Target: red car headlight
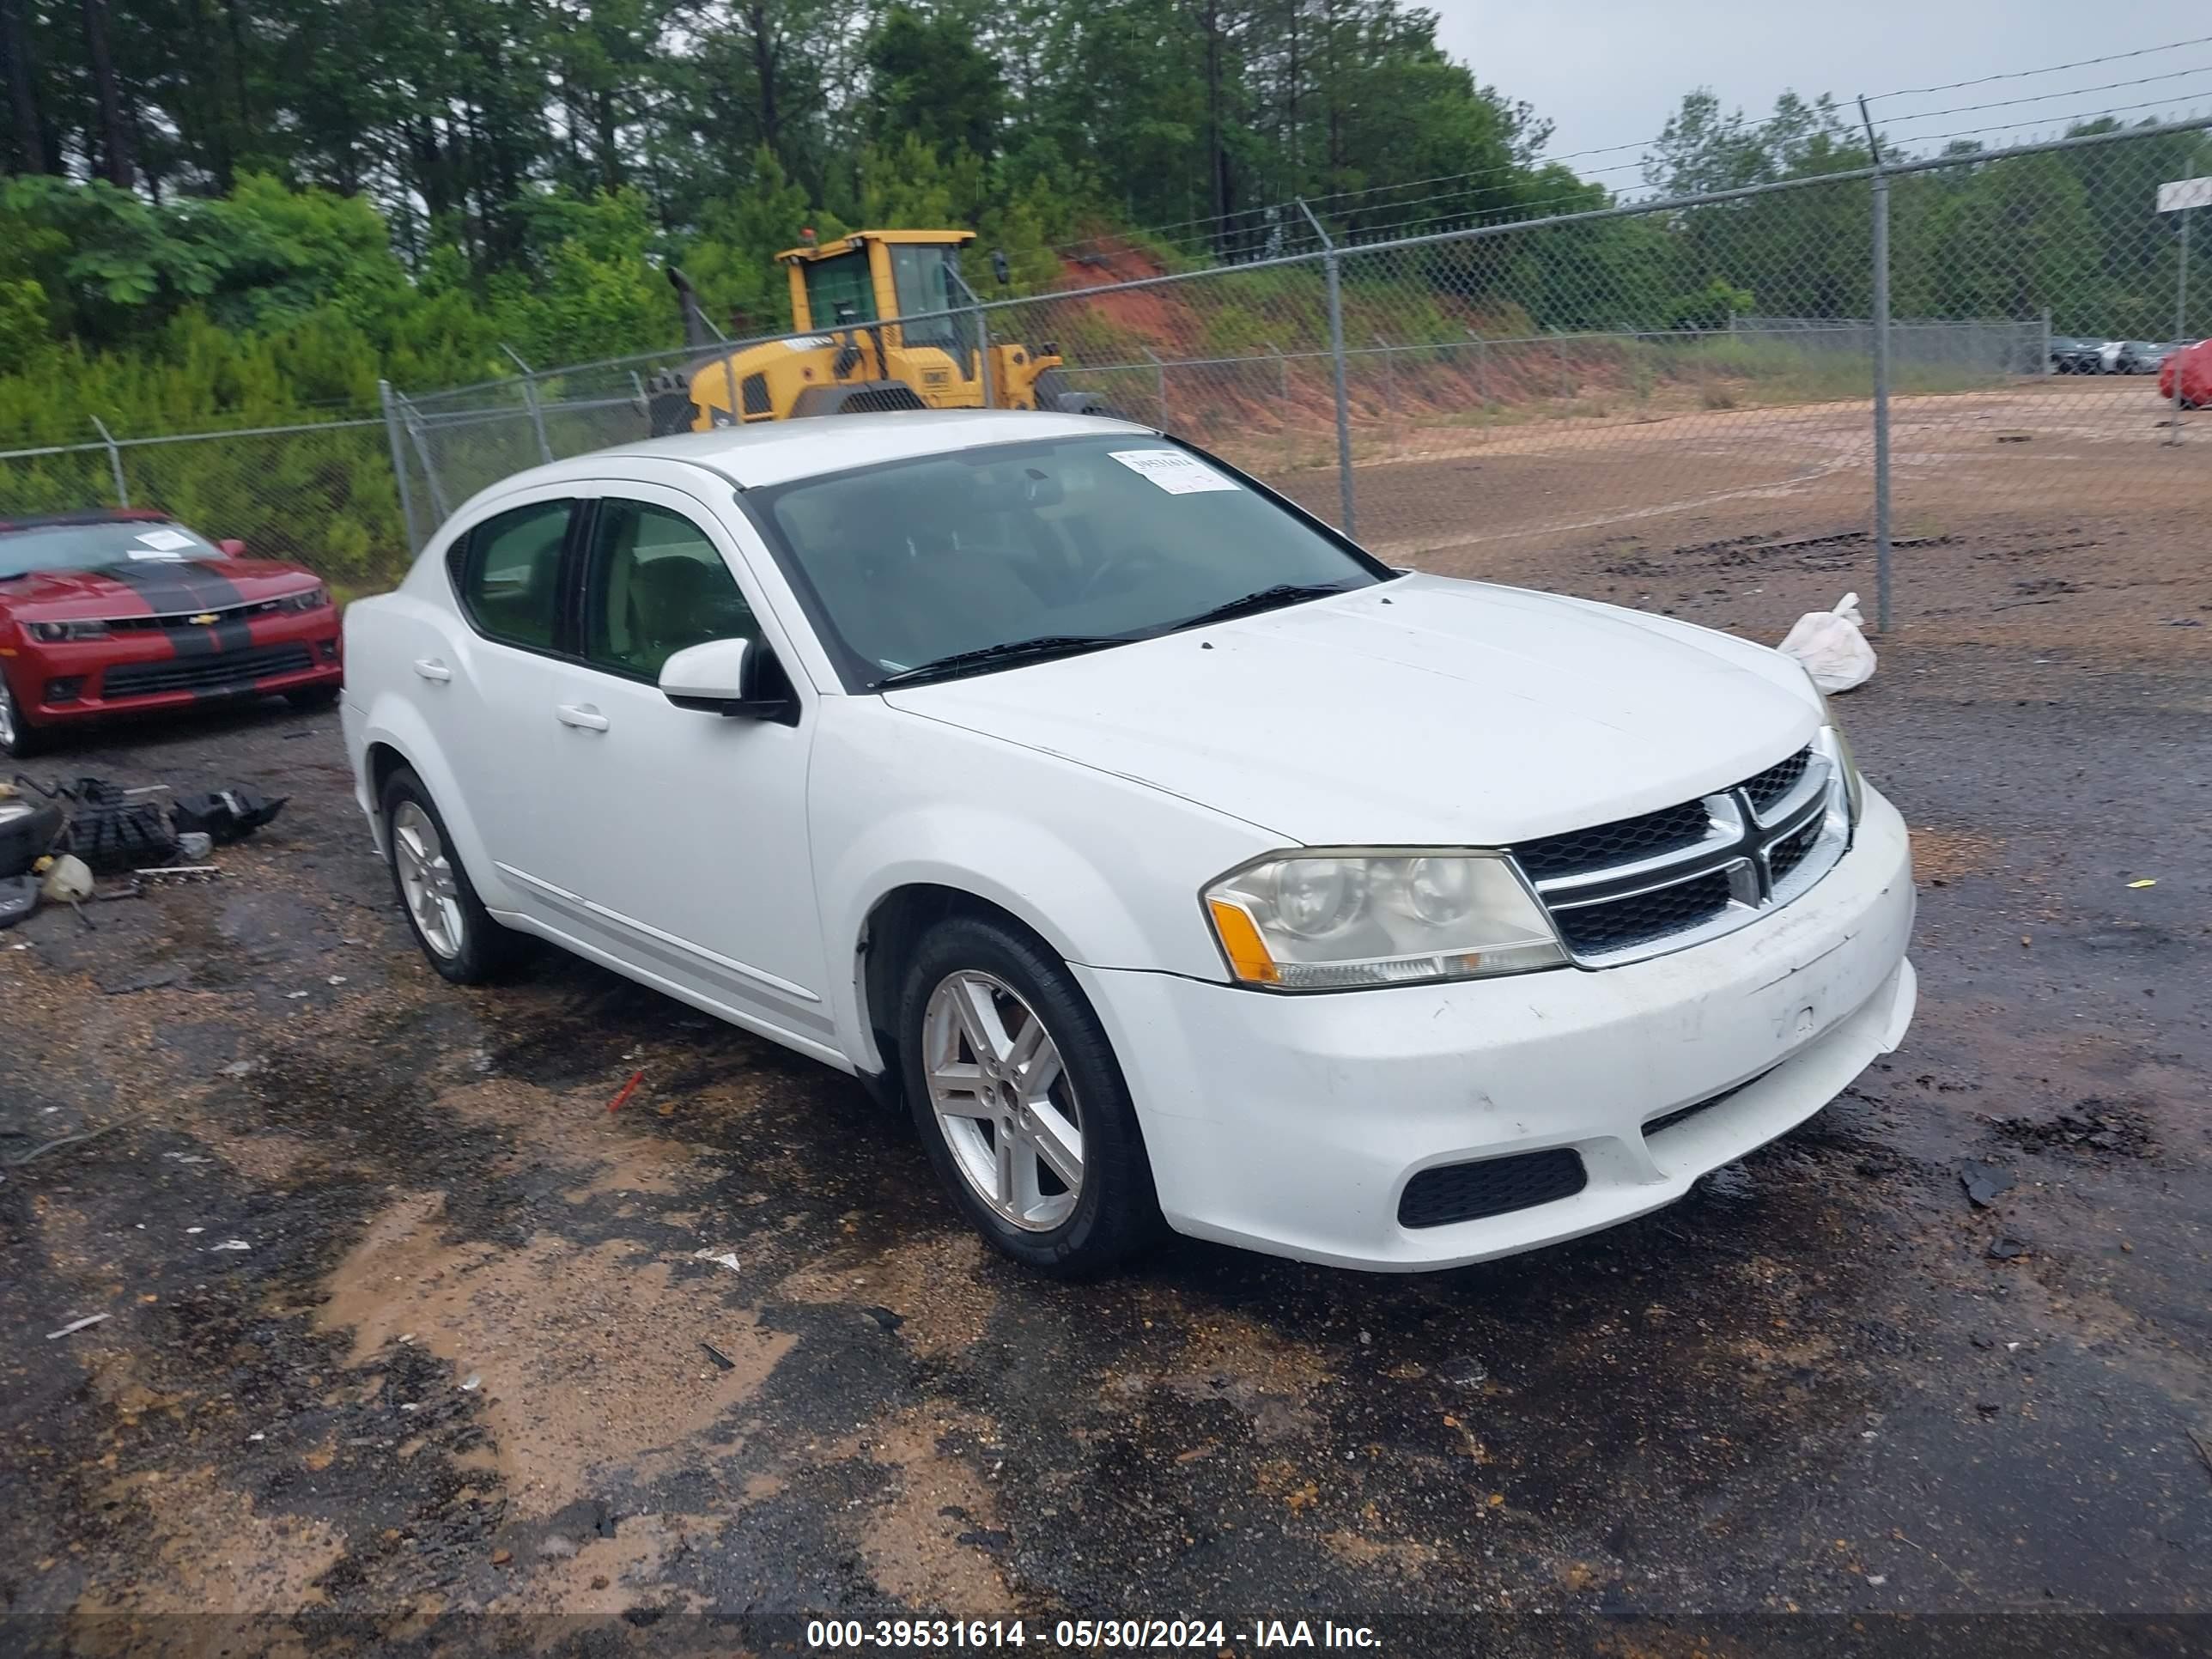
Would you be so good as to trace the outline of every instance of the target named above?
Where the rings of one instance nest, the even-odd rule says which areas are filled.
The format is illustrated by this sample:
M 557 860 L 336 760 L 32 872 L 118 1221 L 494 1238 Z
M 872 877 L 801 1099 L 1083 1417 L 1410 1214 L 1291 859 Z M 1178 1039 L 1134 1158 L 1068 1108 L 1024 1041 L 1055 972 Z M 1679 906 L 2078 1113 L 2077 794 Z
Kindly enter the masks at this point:
M 327 586 L 319 585 L 313 588 L 279 598 L 274 604 L 274 608 L 280 612 L 306 612 L 325 608 L 331 601 Z
M 72 620 L 52 622 L 27 622 L 22 624 L 27 636 L 36 641 L 49 642 L 101 638 L 109 635 L 106 623 L 97 620 Z

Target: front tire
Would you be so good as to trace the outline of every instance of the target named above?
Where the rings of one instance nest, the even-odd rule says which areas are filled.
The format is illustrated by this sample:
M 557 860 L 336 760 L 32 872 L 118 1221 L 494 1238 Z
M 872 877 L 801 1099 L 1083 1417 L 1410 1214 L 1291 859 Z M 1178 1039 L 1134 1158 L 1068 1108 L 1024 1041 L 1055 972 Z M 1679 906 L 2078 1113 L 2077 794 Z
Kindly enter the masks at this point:
M 902 1073 L 916 1127 L 938 1173 L 975 1226 L 1000 1250 L 1027 1266 L 1059 1277 L 1086 1277 L 1111 1268 L 1157 1240 L 1164 1227 L 1141 1133 L 1118 1064 L 1098 1019 L 1063 963 L 1026 931 L 991 917 L 965 915 L 942 922 L 923 938 L 908 969 L 898 1013 Z
M 483 905 L 458 856 L 443 821 L 417 775 L 403 765 L 386 781 L 381 798 L 386 842 L 395 891 L 411 931 L 433 969 L 453 984 L 473 985 L 491 981 L 513 964 L 522 952 L 524 939 L 495 922 Z
M 327 708 L 336 704 L 341 694 L 341 687 L 334 684 L 322 684 L 287 692 L 284 696 L 289 704 L 295 709 L 308 711 Z
M 49 746 L 46 733 L 30 724 L 20 706 L 15 702 L 3 674 L 0 672 L 0 757 L 9 758 L 27 758 L 39 754 Z

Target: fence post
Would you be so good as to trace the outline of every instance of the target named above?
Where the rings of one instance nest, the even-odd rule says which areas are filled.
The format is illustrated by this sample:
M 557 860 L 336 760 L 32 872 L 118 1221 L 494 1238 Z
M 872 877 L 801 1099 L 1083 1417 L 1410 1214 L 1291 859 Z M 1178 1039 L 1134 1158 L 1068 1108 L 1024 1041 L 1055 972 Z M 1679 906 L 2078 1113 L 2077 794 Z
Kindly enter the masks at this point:
M 1334 251 L 1326 257 L 1325 264 L 1334 383 L 1342 530 L 1347 537 L 1356 534 L 1355 491 L 1350 435 L 1346 354 L 1344 339 L 1340 261 Z
M 1492 399 L 1489 374 L 1489 356 L 1487 341 L 1470 325 L 1464 331 L 1477 344 L 1478 391 L 1483 407 L 1483 419 L 1486 428 L 1489 422 Z
M 1346 356 L 1343 329 L 1340 268 L 1336 246 L 1302 197 L 1297 204 L 1324 247 L 1324 264 L 1334 383 L 1342 531 L 1348 536 L 1355 534 L 1355 491 L 1351 449 Z
M 2040 372 L 2047 377 L 2052 371 L 2051 346 L 2051 308 L 2046 305 L 2041 310 Z
M 450 515 L 451 509 L 440 482 L 424 428 L 418 412 L 403 395 L 395 394 L 410 437 L 423 466 L 433 508 L 440 523 Z
M 2185 208 L 2179 211 L 2179 250 L 2177 283 L 2176 319 L 2171 359 L 2174 366 L 2173 403 L 2169 443 L 2177 447 L 2183 442 L 2183 386 L 2185 369 L 2181 353 L 2186 337 L 2186 304 L 2190 238 L 2190 223 L 2194 210 Z
M 1159 412 L 1160 424 L 1164 430 L 1169 423 L 1166 366 L 1148 344 L 1140 348 L 1148 360 L 1155 366 L 1156 400 Z
M 1389 442 L 1395 449 L 1402 441 L 1395 392 L 1395 360 L 1389 344 L 1380 334 L 1373 337 L 1376 347 L 1382 357 L 1383 370 L 1386 413 L 1388 417 Z
M 1571 402 L 1571 392 L 1570 387 L 1563 333 L 1554 329 L 1553 332 L 1559 378 L 1559 395 L 1563 404 Z
M 1876 548 L 1877 630 L 1886 635 L 1892 623 L 1892 558 L 1890 416 L 1890 343 L 1889 183 L 1882 155 L 1862 96 L 1860 106 L 1876 169 L 1872 180 L 1872 283 L 1874 344 L 1873 422 L 1875 448 L 1875 530 Z
M 412 497 L 393 391 L 388 380 L 379 380 L 380 400 L 384 416 L 391 460 L 394 469 L 399 505 L 410 553 L 420 552 L 421 544 L 413 512 Z
M 542 410 L 535 391 L 533 372 L 514 350 L 502 343 L 500 349 L 522 370 L 524 395 L 531 416 L 542 460 L 550 465 L 555 458 L 549 441 Z
M 118 507 L 126 508 L 131 505 L 118 446 L 107 428 L 97 416 L 90 416 L 107 450 Z
M 951 283 L 956 284 L 968 303 L 966 308 L 972 316 L 975 325 L 978 357 L 977 362 L 983 408 L 994 409 L 1000 406 L 998 390 L 990 360 L 992 349 L 988 315 L 978 295 L 957 270 L 948 266 L 946 273 Z

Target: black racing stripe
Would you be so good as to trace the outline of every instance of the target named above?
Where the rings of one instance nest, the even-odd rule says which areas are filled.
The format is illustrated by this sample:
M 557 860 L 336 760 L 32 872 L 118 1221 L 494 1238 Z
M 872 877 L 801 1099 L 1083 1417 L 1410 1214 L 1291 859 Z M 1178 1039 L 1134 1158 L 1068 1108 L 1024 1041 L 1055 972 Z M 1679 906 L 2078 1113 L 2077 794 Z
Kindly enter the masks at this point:
M 219 566 L 210 562 L 193 561 L 186 562 L 186 569 L 192 573 L 185 579 L 203 592 L 202 610 L 218 611 L 245 604 L 245 597 L 231 579 Z
M 226 652 L 244 649 L 252 644 L 252 627 L 249 620 L 244 617 L 234 617 L 216 624 L 211 630 L 217 652 Z
M 204 562 L 163 559 L 125 561 L 103 568 L 100 573 L 138 591 L 155 614 L 187 614 L 233 608 L 246 602 L 234 583 L 217 568 Z
M 204 657 L 214 654 L 219 650 L 214 630 L 205 628 L 179 627 L 163 629 L 163 637 L 170 643 L 174 655 L 179 659 Z
M 180 578 L 179 563 L 168 561 L 123 562 L 102 568 L 96 573 L 134 590 L 154 615 L 188 614 L 206 608 L 199 603 L 194 589 Z

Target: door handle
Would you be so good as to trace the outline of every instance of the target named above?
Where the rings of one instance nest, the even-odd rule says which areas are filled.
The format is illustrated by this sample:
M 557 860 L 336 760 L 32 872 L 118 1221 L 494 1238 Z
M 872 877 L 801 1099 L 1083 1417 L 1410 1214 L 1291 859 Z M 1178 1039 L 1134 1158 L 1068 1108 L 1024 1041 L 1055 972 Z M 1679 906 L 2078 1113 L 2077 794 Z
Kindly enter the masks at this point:
M 559 705 L 555 711 L 556 717 L 562 724 L 578 729 L 592 732 L 604 732 L 609 729 L 610 721 L 592 705 Z
M 413 661 L 412 667 L 417 676 L 427 681 L 442 683 L 450 681 L 453 677 L 451 669 L 441 660 L 434 659 L 419 659 Z

